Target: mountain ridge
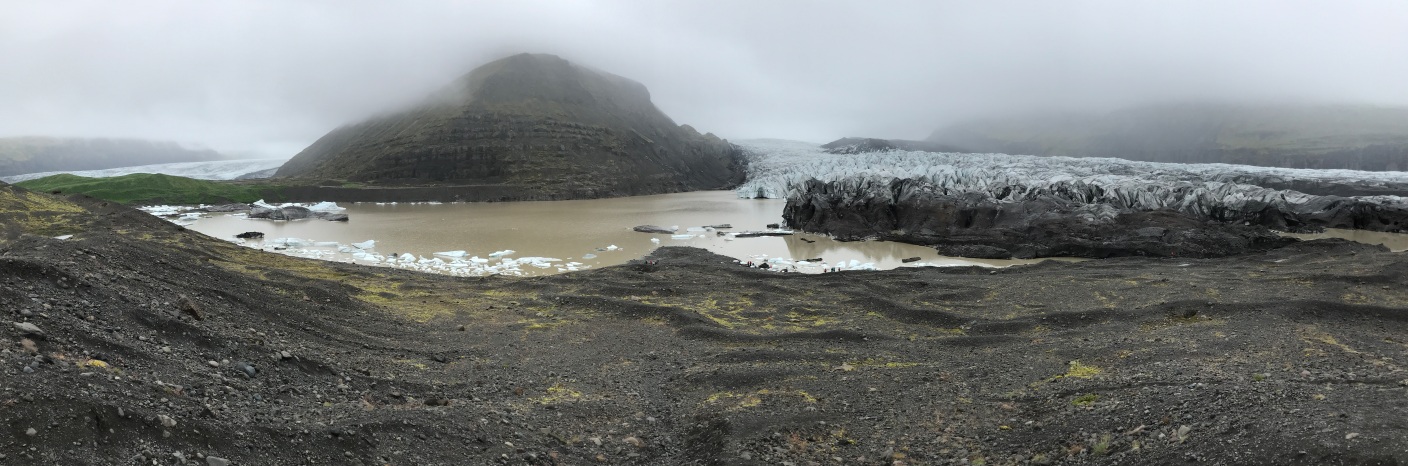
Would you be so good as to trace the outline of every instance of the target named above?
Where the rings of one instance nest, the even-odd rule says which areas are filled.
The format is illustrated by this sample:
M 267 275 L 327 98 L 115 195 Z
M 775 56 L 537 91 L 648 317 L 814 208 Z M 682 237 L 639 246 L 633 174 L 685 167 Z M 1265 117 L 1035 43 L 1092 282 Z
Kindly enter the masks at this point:
M 1408 107 L 1383 107 L 1348 105 L 1250 105 L 1189 103 L 1133 107 L 1102 114 L 1069 113 L 966 121 L 937 129 L 925 140 L 960 147 L 965 151 L 1085 157 L 1110 157 L 1145 161 L 1191 163 L 1224 163 L 1293 168 L 1347 169 L 1377 171 L 1408 171 Z
M 410 109 L 378 116 L 330 131 L 280 168 L 275 177 L 332 179 L 393 184 L 485 184 L 588 192 L 601 197 L 726 188 L 742 181 L 741 153 L 735 146 L 711 134 L 700 134 L 688 125 L 678 125 L 652 104 L 646 86 L 623 77 L 590 69 L 551 55 L 519 54 L 480 66 Z
M 211 149 L 188 147 L 176 142 L 126 138 L 69 138 L 34 136 L 0 138 L 0 176 L 7 176 L 56 171 L 98 170 L 152 164 L 213 161 L 225 159 L 223 155 Z

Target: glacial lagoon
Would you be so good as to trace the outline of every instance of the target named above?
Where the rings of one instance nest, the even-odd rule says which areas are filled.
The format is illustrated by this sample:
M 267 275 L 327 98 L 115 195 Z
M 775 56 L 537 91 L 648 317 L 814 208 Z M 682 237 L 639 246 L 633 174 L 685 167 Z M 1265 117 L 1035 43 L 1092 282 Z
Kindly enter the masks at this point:
M 464 275 L 506 274 L 532 276 L 615 265 L 641 258 L 660 246 L 689 246 L 702 248 L 744 262 L 770 262 L 775 268 L 815 274 L 838 266 L 844 269 L 887 269 L 918 266 L 1002 266 L 1038 262 L 1034 260 L 985 260 L 945 257 L 928 247 L 884 241 L 840 242 L 825 236 L 802 233 L 776 237 L 730 238 L 726 233 L 766 230 L 768 224 L 780 223 L 784 201 L 776 199 L 739 199 L 734 191 L 708 191 L 607 199 L 533 202 L 416 204 L 340 203 L 350 222 L 315 220 L 278 221 L 247 219 L 241 214 L 216 213 L 186 220 L 188 228 L 210 236 L 240 242 L 234 235 L 254 231 L 264 233 L 264 239 L 245 241 L 248 246 L 300 256 L 359 263 L 388 265 Z M 635 232 L 632 227 L 645 224 L 680 228 L 675 235 Z M 729 224 L 733 228 L 710 230 L 703 226 Z M 919 261 L 905 264 L 902 260 L 916 257 Z
M 298 256 L 472 276 L 495 274 L 534 276 L 610 266 L 637 259 L 662 246 L 696 246 L 742 262 L 768 263 L 777 269 L 816 274 L 837 267 L 848 270 L 935 266 L 978 266 L 997 267 L 1033 263 L 1043 260 L 985 260 L 941 256 L 932 248 L 902 243 L 881 241 L 843 242 L 821 235 L 798 232 L 790 236 L 733 238 L 726 233 L 766 230 L 768 224 L 781 223 L 782 199 L 739 199 L 734 191 L 708 191 L 607 199 L 559 201 L 488 203 L 341 203 L 351 220 L 342 223 L 314 219 L 290 221 L 247 219 L 241 214 L 212 213 L 198 218 L 194 214 L 180 222 L 206 235 L 266 250 Z M 1408 235 L 1350 230 L 1330 230 L 1320 234 L 1289 235 L 1304 239 L 1343 238 L 1366 243 L 1383 244 L 1395 251 L 1408 250 Z M 679 228 L 675 235 L 634 232 L 632 227 L 645 224 Z M 263 240 L 239 240 L 234 235 L 254 231 L 264 233 Z M 728 229 L 705 229 L 705 225 L 731 224 Z M 902 260 L 917 257 L 918 261 L 906 263 Z

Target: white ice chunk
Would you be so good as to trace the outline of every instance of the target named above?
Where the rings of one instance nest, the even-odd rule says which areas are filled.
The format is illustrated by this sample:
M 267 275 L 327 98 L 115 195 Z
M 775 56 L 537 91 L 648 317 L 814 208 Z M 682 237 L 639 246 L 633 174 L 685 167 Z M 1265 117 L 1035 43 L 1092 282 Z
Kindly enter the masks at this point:
M 458 258 L 463 257 L 467 255 L 467 251 L 463 250 L 455 250 L 451 251 L 447 251 L 437 252 L 432 253 L 437 256 L 443 256 L 447 257 Z
M 298 238 L 287 237 L 285 238 L 277 238 L 265 241 L 265 245 L 282 246 L 292 248 L 297 248 L 312 244 L 312 241 Z
M 308 209 L 312 211 L 325 212 L 338 212 L 346 210 L 346 208 L 340 206 L 333 202 L 323 201 L 325 202 L 320 202 L 307 206 Z
M 375 247 L 375 240 L 368 240 L 363 242 L 357 243 L 353 243 L 352 246 L 361 249 L 370 249 Z
M 516 253 L 516 250 L 507 249 L 506 250 L 496 251 L 487 255 L 491 258 L 497 258 Z

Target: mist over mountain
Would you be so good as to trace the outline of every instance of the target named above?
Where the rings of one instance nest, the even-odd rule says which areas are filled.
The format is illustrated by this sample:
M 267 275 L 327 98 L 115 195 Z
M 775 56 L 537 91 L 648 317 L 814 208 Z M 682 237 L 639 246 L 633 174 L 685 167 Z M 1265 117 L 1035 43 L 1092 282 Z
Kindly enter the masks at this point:
M 183 162 L 198 162 L 224 159 L 221 154 L 211 149 L 192 147 L 175 142 L 134 139 L 24 137 L 0 138 L 0 176 L 7 176 L 41 172 L 96 170 L 131 166 Z
M 298 154 L 278 171 L 277 177 L 348 180 L 357 182 L 487 184 L 576 192 L 568 197 L 590 197 L 668 192 L 728 187 L 741 181 L 742 172 L 736 148 L 712 134 L 700 134 L 688 125 L 677 125 L 653 105 L 645 86 L 629 79 L 581 66 L 552 55 L 519 54 L 483 65 L 447 86 L 416 107 L 335 129 Z
M 1144 161 L 1191 163 L 1224 163 L 1281 167 L 1389 171 L 1408 170 L 1408 108 L 1344 105 L 1249 105 L 1202 103 L 1185 103 L 1134 107 L 1102 114 L 1072 113 L 977 120 L 941 127 L 928 136 L 928 142 L 955 146 L 965 151 L 1084 157 L 1111 157 Z

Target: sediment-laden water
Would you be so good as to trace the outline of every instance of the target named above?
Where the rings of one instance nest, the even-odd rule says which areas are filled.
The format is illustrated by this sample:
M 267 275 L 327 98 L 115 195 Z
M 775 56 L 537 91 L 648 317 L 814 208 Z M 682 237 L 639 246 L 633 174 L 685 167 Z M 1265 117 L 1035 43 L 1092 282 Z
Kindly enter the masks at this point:
M 466 275 L 497 273 L 535 275 L 619 264 L 642 257 L 661 245 L 681 245 L 699 247 L 746 262 L 769 262 L 783 269 L 814 273 L 837 267 L 887 269 L 904 266 L 1011 265 L 1035 261 L 962 259 L 939 256 L 933 248 L 894 242 L 837 242 L 824 236 L 801 233 L 779 237 L 731 238 L 720 233 L 767 230 L 767 225 L 780 222 L 784 200 L 741 200 L 730 190 L 591 200 L 497 203 L 407 204 L 342 204 L 351 221 L 343 223 L 320 220 L 277 221 L 244 219 L 242 215 L 213 214 L 196 220 L 187 227 L 217 238 L 235 240 L 234 235 L 252 230 L 266 234 L 263 240 L 248 243 L 252 246 L 298 255 L 336 260 L 386 264 Z M 676 235 L 637 233 L 632 227 L 645 224 L 680 228 Z M 729 224 L 729 229 L 705 230 L 702 226 Z M 375 243 L 365 250 L 352 245 L 370 240 Z M 918 262 L 904 263 L 904 259 L 917 257 Z

